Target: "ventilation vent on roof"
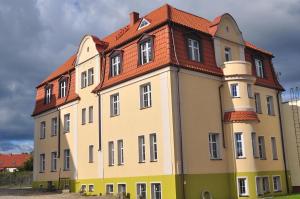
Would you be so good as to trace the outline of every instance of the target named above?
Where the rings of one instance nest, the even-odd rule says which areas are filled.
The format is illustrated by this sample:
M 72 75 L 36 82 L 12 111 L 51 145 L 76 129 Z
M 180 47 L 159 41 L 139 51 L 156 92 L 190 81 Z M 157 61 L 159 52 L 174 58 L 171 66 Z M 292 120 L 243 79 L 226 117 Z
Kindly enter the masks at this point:
M 138 28 L 138 30 L 139 30 L 149 25 L 150 25 L 150 23 L 147 19 L 143 18 Z

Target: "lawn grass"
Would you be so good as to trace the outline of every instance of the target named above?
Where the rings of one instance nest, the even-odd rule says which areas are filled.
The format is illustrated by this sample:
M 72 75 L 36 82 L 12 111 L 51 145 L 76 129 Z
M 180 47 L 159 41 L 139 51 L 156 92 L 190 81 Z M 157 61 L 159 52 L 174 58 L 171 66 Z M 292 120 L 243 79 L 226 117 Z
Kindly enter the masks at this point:
M 275 199 L 300 199 L 300 194 L 294 194 L 296 195 L 292 194 L 294 195 L 284 196 L 275 197 Z

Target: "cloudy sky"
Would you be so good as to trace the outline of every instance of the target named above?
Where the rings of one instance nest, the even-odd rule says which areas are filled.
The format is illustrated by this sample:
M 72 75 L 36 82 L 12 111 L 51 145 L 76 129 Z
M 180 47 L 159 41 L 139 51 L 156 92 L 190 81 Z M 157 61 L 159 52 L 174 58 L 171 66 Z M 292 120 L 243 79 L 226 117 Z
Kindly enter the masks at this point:
M 142 15 L 166 3 L 178 8 L 206 18 L 211 20 L 222 13 L 229 12 L 236 20 L 246 39 L 274 53 L 275 57 L 274 62 L 276 71 L 281 73 L 280 80 L 286 89 L 300 85 L 300 65 L 298 59 L 300 55 L 300 0 L 294 0 L 209 0 L 174 0 L 170 1 L 150 0 L 145 1 L 141 0 L 80 0 L 1 0 L 0 5 L 0 152 L 19 152 L 32 150 L 33 128 L 33 120 L 30 116 L 33 109 L 35 93 L 35 86 L 44 79 L 47 75 L 68 58 L 71 54 L 75 52 L 83 35 L 88 34 L 94 34 L 101 38 L 122 26 L 127 24 L 129 20 L 128 12 L 137 11 Z

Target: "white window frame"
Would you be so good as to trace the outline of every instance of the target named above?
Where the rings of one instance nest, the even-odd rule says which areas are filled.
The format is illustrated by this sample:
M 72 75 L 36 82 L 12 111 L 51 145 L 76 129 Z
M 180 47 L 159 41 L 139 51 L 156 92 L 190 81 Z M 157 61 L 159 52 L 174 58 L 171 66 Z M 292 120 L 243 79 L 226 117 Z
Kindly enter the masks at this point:
M 141 196 L 141 192 L 140 185 L 145 185 L 145 198 L 143 199 L 147 199 L 147 183 L 145 182 L 137 182 L 136 185 L 136 191 L 137 199 L 139 199 L 139 196 Z
M 52 89 L 53 88 L 50 87 L 46 88 L 46 96 L 45 103 L 47 104 L 51 103 Z
M 66 96 L 66 92 L 67 82 L 66 80 L 63 80 L 59 82 L 60 96 L 58 97 L 63 98 Z
M 109 183 L 105 184 L 105 190 L 106 194 L 110 195 L 114 194 L 114 184 L 112 183 Z M 108 186 L 112 186 L 112 192 L 108 192 Z
M 56 136 L 57 134 L 58 125 L 58 121 L 57 117 L 55 117 L 51 119 L 51 136 Z
M 255 59 L 256 73 L 257 77 L 264 78 L 264 72 L 263 61 L 259 59 Z
M 221 159 L 220 146 L 220 134 L 218 133 L 209 133 L 209 147 L 210 159 L 213 160 L 217 160 Z M 213 139 L 214 137 L 215 139 L 215 140 Z
M 232 83 L 234 84 L 230 84 L 230 92 L 232 97 L 235 98 L 239 98 L 240 97 L 239 84 L 237 83 Z
M 242 132 L 237 132 L 234 134 L 235 138 L 235 150 L 236 158 L 238 159 L 242 159 L 246 157 L 245 155 L 244 142 L 244 137 Z M 242 155 L 239 155 L 238 143 L 242 144 L 241 145 L 241 148 L 240 149 L 242 153 Z M 240 135 L 241 136 L 241 140 L 237 140 L 237 135 Z
M 232 61 L 232 57 L 231 48 L 227 47 L 226 46 L 224 50 L 225 60 L 226 62 L 231 61 Z
M 150 23 L 147 19 L 143 18 L 139 25 L 138 30 L 139 30 L 149 25 L 150 25 Z
M 66 133 L 70 132 L 70 113 L 68 113 L 64 115 L 64 132 Z
M 160 182 L 150 182 L 150 198 L 153 199 L 162 199 L 163 197 L 162 198 L 163 195 L 163 191 L 162 193 L 163 188 L 162 187 L 162 183 Z M 157 197 L 153 196 L 153 186 L 151 186 L 155 184 L 159 184 L 160 186 L 160 198 L 155 198 Z
M 282 192 L 282 187 L 281 176 L 279 175 L 276 175 L 272 176 L 273 191 L 276 192 Z M 278 178 L 279 178 L 278 181 L 279 184 L 277 184 L 277 188 L 279 185 L 279 190 L 278 187 L 276 190 L 275 187 L 275 180 L 273 179 Z
M 53 152 L 51 152 L 51 172 L 53 172 L 57 171 L 57 152 L 55 151 Z
M 87 162 L 92 163 L 94 162 L 94 145 L 89 145 L 88 152 L 89 161 Z
M 85 184 L 81 184 L 80 188 L 81 186 L 80 191 L 84 193 L 87 192 L 87 185 Z M 85 187 L 84 189 L 82 188 Z
M 253 89 L 253 85 L 248 83 L 247 86 L 247 90 L 248 96 L 249 98 L 253 98 L 254 96 Z
M 255 102 L 256 113 L 262 113 L 261 102 L 260 94 L 258 93 L 256 93 L 254 94 Z
M 116 93 L 110 96 L 111 117 L 118 116 L 120 113 L 120 98 L 119 93 Z
M 42 121 L 40 124 L 40 139 L 45 139 L 46 137 L 46 121 Z
M 114 56 L 111 59 L 111 77 L 118 76 L 120 74 L 121 70 L 121 55 L 119 54 Z
M 158 149 L 157 138 L 157 134 L 155 133 L 153 133 L 149 135 L 150 145 L 150 160 L 151 162 L 155 162 L 158 161 Z
M 271 142 L 272 156 L 273 160 L 278 160 L 278 153 L 277 146 L 276 137 L 271 137 Z
M 118 153 L 118 165 L 124 165 L 124 141 L 121 139 L 117 141 Z
M 94 192 L 95 190 L 95 185 L 93 184 L 88 184 L 88 192 Z M 91 191 L 90 186 L 92 186 L 93 187 Z
M 85 88 L 86 86 L 87 88 L 87 83 L 88 79 L 87 81 L 88 76 L 87 78 L 87 73 L 88 72 L 84 71 L 82 72 L 81 73 L 81 89 Z
M 87 85 L 89 86 L 94 84 L 94 68 L 89 68 L 88 71 L 88 81 Z
M 258 148 L 259 156 L 260 160 L 265 160 L 267 159 L 266 155 L 265 140 L 264 136 L 258 136 Z
M 89 106 L 89 123 L 93 123 L 94 118 L 93 115 L 93 106 Z
M 263 185 L 262 189 L 264 194 L 269 193 L 270 193 L 270 181 L 269 176 L 261 176 L 262 182 L 262 187 Z M 264 190 L 264 179 L 267 179 L 268 184 L 267 185 L 267 190 Z
M 253 156 L 254 158 L 258 158 L 259 157 L 258 152 L 258 147 L 257 136 L 256 132 L 252 132 L 251 135 L 252 148 Z
M 248 179 L 248 177 L 244 176 L 241 176 L 237 177 L 237 185 L 238 195 L 241 196 L 248 196 L 249 194 Z M 243 179 L 245 180 L 245 193 L 241 193 L 240 184 L 240 180 Z
M 86 108 L 82 108 L 82 112 L 81 116 L 82 120 L 82 125 L 85 125 L 86 123 Z
M 39 171 L 40 173 L 44 173 L 45 171 L 45 166 L 46 168 L 45 163 L 46 156 L 45 158 L 45 153 L 41 153 L 43 154 L 40 154 L 40 162 L 38 163 L 40 163 L 39 167 L 40 165 Z
M 114 166 L 114 143 L 113 141 L 109 141 L 108 144 L 108 165 L 110 166 Z
M 140 93 L 141 101 L 140 99 L 141 109 L 146 108 L 148 108 L 152 106 L 152 96 L 151 87 L 151 83 L 146 83 L 148 84 L 144 84 L 140 86 Z
M 147 40 L 141 42 L 140 45 L 140 61 L 141 65 L 147 64 L 148 63 L 152 61 L 153 59 L 153 53 L 152 55 L 153 51 L 152 41 L 151 39 L 147 39 Z M 146 59 L 146 60 L 143 59 L 145 55 Z
M 125 190 L 125 194 L 127 194 L 127 184 L 122 182 L 123 183 L 117 183 L 117 187 L 118 191 L 117 189 L 118 193 L 124 193 L 124 192 L 120 192 L 119 186 L 124 185 L 125 185 Z
M 139 159 L 139 163 L 144 163 L 146 160 L 146 156 L 145 141 L 145 136 L 143 135 L 139 136 L 138 137 L 138 151 Z
M 274 104 L 274 100 L 273 96 L 268 96 L 266 97 L 267 105 L 267 111 L 268 115 L 274 116 L 275 115 Z
M 201 62 L 200 44 L 201 43 L 197 40 L 190 38 L 187 39 L 188 45 L 188 52 L 191 60 L 199 62 Z M 197 58 L 198 56 L 198 60 Z
M 71 157 L 70 153 L 70 149 L 65 149 L 64 152 L 64 166 L 63 164 L 64 168 L 64 171 L 69 171 L 70 169 L 70 157 Z M 67 152 L 69 153 L 66 153 Z

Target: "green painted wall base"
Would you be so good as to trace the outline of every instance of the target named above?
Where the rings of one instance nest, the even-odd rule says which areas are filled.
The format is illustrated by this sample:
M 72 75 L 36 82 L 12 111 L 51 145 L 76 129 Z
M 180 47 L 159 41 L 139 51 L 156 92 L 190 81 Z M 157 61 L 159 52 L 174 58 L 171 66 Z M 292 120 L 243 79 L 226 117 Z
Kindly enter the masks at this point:
M 105 195 L 106 189 L 105 191 L 106 184 L 113 184 L 115 195 L 118 191 L 118 184 L 122 183 L 126 184 L 127 193 L 129 193 L 131 199 L 136 199 L 136 189 L 137 183 L 147 183 L 147 198 L 151 199 L 151 183 L 161 183 L 162 191 L 162 199 L 183 199 L 183 181 L 184 184 L 185 199 L 200 199 L 203 191 L 207 191 L 211 193 L 214 199 L 237 199 L 242 198 L 255 199 L 259 198 L 256 193 L 256 184 L 255 182 L 256 176 L 269 176 L 270 192 L 264 196 L 274 196 L 287 194 L 287 190 L 284 171 L 269 171 L 265 172 L 256 172 L 234 173 L 212 174 L 188 174 L 184 176 L 184 181 L 181 175 L 144 176 L 139 177 L 117 178 L 93 179 L 86 179 L 70 180 L 70 187 L 72 192 L 80 192 L 81 185 L 83 184 L 87 185 L 87 191 L 88 189 L 88 185 L 93 184 L 94 186 L 94 192 L 87 192 L 87 195 Z M 236 179 L 240 176 L 247 177 L 248 181 L 249 196 L 239 197 L 237 193 L 237 186 Z M 277 175 L 281 176 L 281 182 L 282 192 L 274 192 L 272 176 Z M 47 181 L 36 181 L 32 183 L 34 188 L 39 188 L 41 184 L 43 188 L 47 188 Z M 59 182 L 54 180 L 53 185 L 57 188 Z

